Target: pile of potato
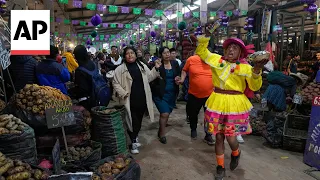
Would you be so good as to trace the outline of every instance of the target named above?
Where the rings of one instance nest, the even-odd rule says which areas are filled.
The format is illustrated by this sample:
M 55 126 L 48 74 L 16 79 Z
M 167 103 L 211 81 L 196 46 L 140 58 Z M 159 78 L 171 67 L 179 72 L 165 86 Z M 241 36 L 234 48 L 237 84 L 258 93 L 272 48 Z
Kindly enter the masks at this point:
M 88 146 L 88 147 L 70 147 L 68 148 L 69 152 L 69 156 L 67 156 L 67 152 L 65 150 L 61 152 L 61 160 L 62 162 L 67 161 L 71 161 L 73 160 L 78 161 L 87 157 L 92 154 L 93 150 L 92 148 Z
M 250 124 L 252 128 L 252 134 L 257 135 L 261 135 L 264 130 L 266 130 L 266 124 L 263 120 L 263 116 L 261 115 L 257 117 L 252 117 L 251 115 L 250 120 Z
M 70 98 L 62 93 L 60 90 L 47 86 L 41 86 L 34 84 L 27 84 L 24 88 L 20 90 L 20 92 L 16 94 L 16 102 L 19 107 L 23 109 L 31 112 L 35 114 L 45 115 L 45 107 L 46 103 L 54 101 L 58 101 L 69 100 Z
M 126 158 L 126 159 L 119 157 L 112 161 L 108 162 L 98 167 L 98 172 L 96 173 L 100 174 L 100 178 L 99 176 L 94 176 L 93 180 L 106 180 L 113 179 L 114 176 L 120 174 L 122 170 L 123 170 L 129 165 L 132 160 L 131 158 Z
M 1 111 L 5 108 L 6 104 L 4 101 L 0 100 L 0 111 Z
M 0 151 L 0 180 L 45 180 L 49 178 L 48 174 L 39 169 L 32 169 L 30 165 L 21 161 L 17 160 L 12 160 L 8 158 L 6 158 Z
M 15 117 L 11 114 L 2 114 L 4 115 L 0 115 L 0 135 L 5 134 L 21 134 L 23 131 L 28 125 L 23 122 L 18 118 Z
M 307 87 L 303 89 L 301 93 L 303 97 L 303 102 L 310 104 L 311 104 L 314 97 L 315 96 L 316 96 L 320 95 L 320 84 L 314 83 L 310 83 Z
M 107 109 L 99 111 L 101 113 L 106 114 L 110 114 L 117 111 L 116 109 Z

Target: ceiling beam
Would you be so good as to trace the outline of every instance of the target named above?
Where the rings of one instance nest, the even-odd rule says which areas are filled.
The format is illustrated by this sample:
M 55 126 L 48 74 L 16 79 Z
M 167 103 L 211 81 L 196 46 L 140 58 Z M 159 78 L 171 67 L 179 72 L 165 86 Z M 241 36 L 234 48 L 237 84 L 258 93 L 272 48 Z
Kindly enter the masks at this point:
M 139 6 L 151 5 L 155 3 L 156 2 L 138 2 L 140 3 L 136 3 L 122 4 L 112 4 L 115 6 L 124 6 L 126 7 Z M 67 12 L 71 12 L 84 11 L 88 11 L 90 10 L 85 7 L 81 8 L 70 8 L 65 11 Z
M 300 6 L 301 6 L 304 4 L 300 1 L 292 1 L 294 2 L 289 2 L 284 5 L 276 6 L 275 5 L 272 9 L 271 7 L 271 10 L 279 10 L 292 8 Z
M 111 29 L 105 29 L 96 31 L 98 32 L 98 34 L 99 36 L 99 33 L 103 33 L 110 32 L 118 33 L 120 31 L 124 29 L 118 28 L 111 28 L 113 29 L 109 28 Z M 83 31 L 78 31 L 78 34 L 83 33 L 90 33 L 93 31 L 91 30 L 81 30 Z
M 119 22 L 120 23 L 126 21 L 130 21 L 136 18 L 126 18 L 128 19 L 124 19 L 112 20 L 104 21 L 101 23 L 110 23 Z M 77 24 L 79 25 L 74 25 L 74 27 L 78 27 L 81 25 Z
M 78 20 L 87 19 L 91 19 L 92 17 L 92 15 L 90 16 L 77 17 L 70 19 L 73 20 Z M 118 14 L 108 14 L 105 16 L 102 17 L 114 17 L 120 15 L 129 15 L 126 13 L 120 13 Z

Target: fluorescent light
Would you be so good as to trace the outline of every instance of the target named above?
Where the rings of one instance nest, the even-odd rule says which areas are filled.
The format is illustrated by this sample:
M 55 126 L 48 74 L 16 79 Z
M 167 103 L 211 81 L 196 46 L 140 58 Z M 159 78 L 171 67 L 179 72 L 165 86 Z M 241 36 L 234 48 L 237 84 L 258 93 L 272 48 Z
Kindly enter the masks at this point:
M 199 8 L 198 6 L 192 6 L 188 5 L 187 7 L 183 7 L 182 10 L 182 14 L 184 14 L 191 11 L 195 10 Z M 173 15 L 168 16 L 169 21 L 170 20 L 175 18 L 178 16 L 175 14 L 171 14 Z M 196 5 L 200 5 L 199 6 L 201 5 L 201 1 L 199 0 L 193 3 Z M 207 0 L 207 4 L 209 4 L 217 0 Z
M 103 14 L 100 14 L 100 16 L 103 16 Z
M 182 14 L 184 14 L 191 11 L 195 10 L 199 8 L 198 6 L 192 6 L 192 8 L 189 4 L 188 7 L 183 7 L 182 10 Z M 177 18 L 177 15 L 175 14 L 173 14 L 166 17 L 170 20 Z M 152 24 L 160 25 L 158 24 L 162 24 L 162 21 L 158 20 L 157 20 Z M 199 0 L 193 3 L 196 5 L 200 5 L 199 6 L 201 5 L 201 1 Z M 207 0 L 207 4 L 209 4 L 216 1 L 217 0 Z M 214 20 L 214 17 L 213 18 Z

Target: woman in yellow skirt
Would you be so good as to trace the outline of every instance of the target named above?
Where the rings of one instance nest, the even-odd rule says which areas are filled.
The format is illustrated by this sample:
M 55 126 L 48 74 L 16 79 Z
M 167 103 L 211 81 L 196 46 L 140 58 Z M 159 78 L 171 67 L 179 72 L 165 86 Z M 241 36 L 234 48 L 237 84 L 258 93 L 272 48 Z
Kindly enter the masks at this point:
M 239 144 L 236 138 L 237 135 L 248 134 L 252 131 L 249 121 L 249 113 L 252 108 L 252 105 L 244 93 L 247 85 L 251 90 L 255 91 L 259 90 L 262 85 L 262 81 L 261 72 L 263 67 L 269 60 L 263 60 L 259 62 L 255 62 L 255 66 L 253 67 L 248 64 L 244 64 L 240 63 L 242 59 L 248 57 L 248 52 L 242 40 L 235 38 L 231 38 L 226 40 L 223 45 L 225 57 L 212 53 L 207 49 L 210 38 L 203 36 L 198 36 L 198 45 L 196 50 L 196 54 L 199 55 L 204 62 L 211 66 L 213 83 L 215 86 L 214 93 L 213 91 L 206 103 L 205 122 L 205 131 L 216 135 L 216 143 L 215 148 L 217 163 L 217 171 L 215 175 L 215 180 L 222 180 L 225 175 L 224 156 L 224 141 L 226 138 L 232 150 L 230 166 L 230 170 L 234 170 L 238 165 L 241 152 L 239 149 Z

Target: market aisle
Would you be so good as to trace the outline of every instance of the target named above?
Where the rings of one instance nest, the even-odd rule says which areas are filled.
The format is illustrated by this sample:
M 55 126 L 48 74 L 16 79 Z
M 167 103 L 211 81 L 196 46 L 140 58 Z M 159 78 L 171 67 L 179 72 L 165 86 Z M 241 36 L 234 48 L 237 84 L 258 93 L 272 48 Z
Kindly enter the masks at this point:
M 203 126 L 198 126 L 198 140 L 192 141 L 190 137 L 190 131 L 189 127 L 185 121 L 185 105 L 178 104 L 179 109 L 175 109 L 169 120 L 169 124 L 173 126 L 166 128 L 169 132 L 167 138 L 169 143 L 163 146 L 156 138 L 158 123 L 150 124 L 149 120 L 144 120 L 143 127 L 139 136 L 139 141 L 143 143 L 143 147 L 140 150 L 140 154 L 134 157 L 139 161 L 142 171 L 141 180 L 212 180 L 215 168 L 214 147 L 210 147 L 201 141 L 204 136 Z M 227 180 L 314 180 L 302 171 L 310 168 L 302 162 L 302 154 L 276 149 L 272 149 L 263 145 L 264 140 L 262 137 L 250 136 L 245 137 L 246 143 L 241 145 L 242 153 L 241 162 L 237 170 L 231 172 L 227 167 Z M 230 155 L 226 155 L 226 167 L 230 161 Z M 226 147 L 226 154 L 231 154 L 230 148 Z M 156 113 L 156 120 L 160 115 Z M 202 120 L 203 114 L 201 114 L 200 120 Z

